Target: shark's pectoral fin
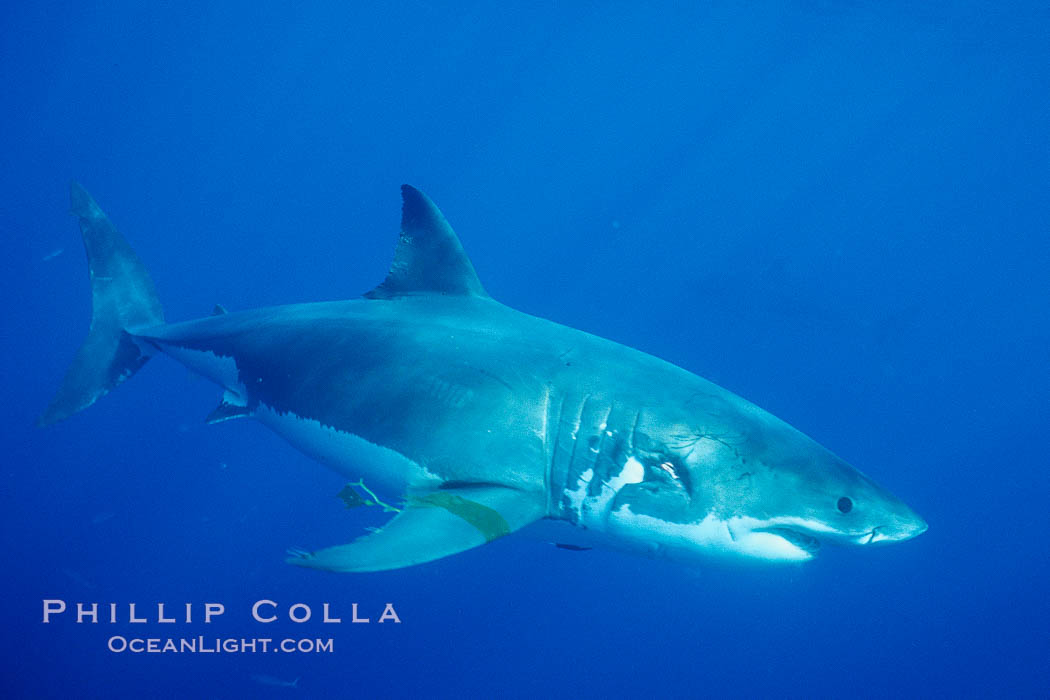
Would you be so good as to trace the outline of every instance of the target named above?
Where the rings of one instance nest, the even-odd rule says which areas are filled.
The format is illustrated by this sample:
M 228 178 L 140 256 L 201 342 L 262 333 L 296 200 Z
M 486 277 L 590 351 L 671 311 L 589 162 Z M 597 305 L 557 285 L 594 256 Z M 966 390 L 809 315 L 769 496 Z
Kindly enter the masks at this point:
M 296 551 L 287 561 L 300 566 L 343 572 L 365 572 L 395 569 L 435 560 L 473 548 L 514 531 L 542 517 L 545 511 L 544 501 L 533 494 L 500 486 L 487 485 L 462 487 L 433 491 L 411 497 L 403 510 L 381 529 L 347 544 L 309 553 Z

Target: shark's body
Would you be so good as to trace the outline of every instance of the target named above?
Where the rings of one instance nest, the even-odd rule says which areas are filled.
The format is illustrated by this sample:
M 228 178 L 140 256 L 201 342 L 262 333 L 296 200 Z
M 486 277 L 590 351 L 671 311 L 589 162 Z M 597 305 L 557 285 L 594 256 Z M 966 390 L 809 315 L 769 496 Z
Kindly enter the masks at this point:
M 88 195 L 74 185 L 74 212 L 79 215 L 92 268 L 95 309 L 91 334 L 42 422 L 53 422 L 83 408 L 135 371 L 152 353 L 164 352 L 224 387 L 224 398 L 210 420 L 253 416 L 307 453 L 351 478 L 363 478 L 405 499 L 405 508 L 382 530 L 342 546 L 293 556 L 292 563 L 341 571 L 383 570 L 432 560 L 479 545 L 546 517 L 602 533 L 627 546 L 678 557 L 717 553 L 774 560 L 803 560 L 812 557 L 820 538 L 859 543 L 905 539 L 923 531 L 926 525 L 902 503 L 798 431 L 737 396 L 689 372 L 637 350 L 513 310 L 487 297 L 448 222 L 425 196 L 406 185 L 401 238 L 388 280 L 360 299 L 224 313 L 185 323 L 164 324 L 148 274 Z

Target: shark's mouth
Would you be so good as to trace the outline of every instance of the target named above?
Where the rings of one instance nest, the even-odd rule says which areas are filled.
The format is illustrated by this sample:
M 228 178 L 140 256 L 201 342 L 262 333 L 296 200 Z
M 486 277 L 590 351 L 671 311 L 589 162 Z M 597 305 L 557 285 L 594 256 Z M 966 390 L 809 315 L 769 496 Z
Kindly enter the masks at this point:
M 796 547 L 814 555 L 819 551 L 821 544 L 819 540 L 811 536 L 798 531 L 783 527 L 772 527 L 759 530 L 772 534 L 777 535 Z

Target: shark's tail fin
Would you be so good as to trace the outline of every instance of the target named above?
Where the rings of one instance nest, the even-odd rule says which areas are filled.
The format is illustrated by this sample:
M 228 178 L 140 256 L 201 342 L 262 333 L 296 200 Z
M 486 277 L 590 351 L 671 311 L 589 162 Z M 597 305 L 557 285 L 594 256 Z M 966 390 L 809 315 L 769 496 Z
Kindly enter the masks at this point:
M 79 184 L 74 182 L 71 186 L 71 211 L 78 217 L 89 264 L 92 290 L 92 318 L 88 336 L 80 348 L 57 393 L 38 421 L 39 425 L 47 425 L 63 419 L 89 406 L 139 369 L 149 359 L 127 331 L 163 324 L 163 314 L 152 280 L 138 257 L 91 197 Z

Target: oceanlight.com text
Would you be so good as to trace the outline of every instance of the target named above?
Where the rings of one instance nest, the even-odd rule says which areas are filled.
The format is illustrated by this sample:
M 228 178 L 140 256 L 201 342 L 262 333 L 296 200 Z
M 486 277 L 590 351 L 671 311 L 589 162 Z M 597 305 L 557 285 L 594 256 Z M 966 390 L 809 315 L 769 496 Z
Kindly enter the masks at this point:
M 108 639 L 106 648 L 115 653 L 259 653 L 334 653 L 333 638 L 288 638 L 277 640 L 270 638 L 224 638 L 203 636 L 178 638 L 127 638 L 116 634 Z

